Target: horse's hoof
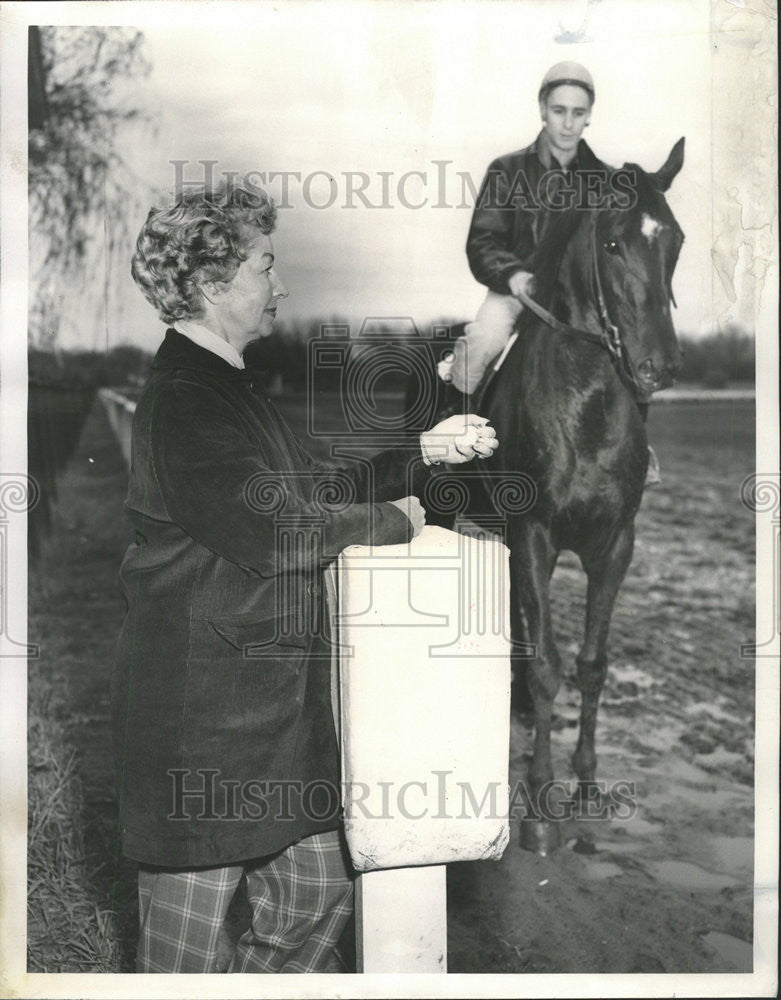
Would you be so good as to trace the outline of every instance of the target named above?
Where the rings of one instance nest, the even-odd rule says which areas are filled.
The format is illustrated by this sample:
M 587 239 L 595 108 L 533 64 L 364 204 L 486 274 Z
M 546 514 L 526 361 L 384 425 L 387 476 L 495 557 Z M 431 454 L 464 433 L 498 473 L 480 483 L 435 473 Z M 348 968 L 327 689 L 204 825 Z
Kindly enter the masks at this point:
M 520 824 L 520 846 L 524 849 L 535 852 L 541 856 L 545 856 L 557 849 L 561 843 L 561 832 L 559 823 L 544 819 L 523 819 Z

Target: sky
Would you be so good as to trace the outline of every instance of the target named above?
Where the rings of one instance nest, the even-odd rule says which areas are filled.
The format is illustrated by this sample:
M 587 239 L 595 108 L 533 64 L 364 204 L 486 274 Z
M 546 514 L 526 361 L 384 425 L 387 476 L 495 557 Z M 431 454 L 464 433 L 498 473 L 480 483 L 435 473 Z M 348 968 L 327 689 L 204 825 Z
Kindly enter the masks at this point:
M 561 58 L 582 61 L 592 71 L 598 96 L 585 137 L 599 157 L 617 166 L 629 160 L 655 171 L 680 136 L 686 136 L 686 160 L 667 198 L 687 237 L 674 280 L 678 331 L 698 335 L 733 319 L 754 328 L 754 289 L 741 287 L 741 274 L 757 262 L 724 226 L 746 211 L 739 194 L 750 184 L 750 160 L 725 154 L 720 171 L 714 170 L 716 130 L 745 125 L 745 112 L 718 93 L 719 47 L 709 3 L 702 0 L 627 0 L 385 3 L 387 2 L 130 5 L 139 15 L 128 20 L 144 32 L 153 74 L 133 95 L 156 114 L 157 133 L 128 135 L 122 154 L 149 191 L 164 192 L 180 181 L 202 181 L 207 169 L 198 160 L 216 161 L 213 172 L 246 171 L 281 204 L 275 241 L 279 270 L 291 295 L 280 307 L 280 319 L 345 316 L 356 331 L 366 317 L 409 317 L 422 327 L 437 317 L 472 318 L 485 293 L 469 272 L 464 249 L 476 188 L 493 157 L 532 143 L 541 125 L 536 96 L 543 73 Z M 161 337 L 159 321 L 128 278 L 129 245 L 116 262 L 111 302 L 86 323 L 83 294 L 73 291 L 64 304 L 63 342 L 97 347 L 132 341 L 152 350 Z M 146 209 L 129 227 L 137 232 Z

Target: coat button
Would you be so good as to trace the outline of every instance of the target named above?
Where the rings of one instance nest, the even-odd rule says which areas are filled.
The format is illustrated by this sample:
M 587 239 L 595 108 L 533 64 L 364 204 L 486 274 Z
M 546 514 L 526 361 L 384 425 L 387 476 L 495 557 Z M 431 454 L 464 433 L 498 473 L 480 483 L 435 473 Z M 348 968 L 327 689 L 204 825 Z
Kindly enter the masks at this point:
M 320 588 L 318 584 L 314 583 L 309 583 L 306 588 L 306 592 L 308 596 L 318 596 L 320 592 Z

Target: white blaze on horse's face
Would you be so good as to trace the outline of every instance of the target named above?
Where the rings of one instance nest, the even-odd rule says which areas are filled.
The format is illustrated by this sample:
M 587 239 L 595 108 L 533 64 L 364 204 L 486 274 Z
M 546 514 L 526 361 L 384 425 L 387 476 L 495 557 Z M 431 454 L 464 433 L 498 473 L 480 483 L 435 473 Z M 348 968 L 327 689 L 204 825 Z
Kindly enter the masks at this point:
M 641 220 L 641 230 L 642 234 L 651 245 L 664 227 L 663 224 L 646 213 L 643 213 Z

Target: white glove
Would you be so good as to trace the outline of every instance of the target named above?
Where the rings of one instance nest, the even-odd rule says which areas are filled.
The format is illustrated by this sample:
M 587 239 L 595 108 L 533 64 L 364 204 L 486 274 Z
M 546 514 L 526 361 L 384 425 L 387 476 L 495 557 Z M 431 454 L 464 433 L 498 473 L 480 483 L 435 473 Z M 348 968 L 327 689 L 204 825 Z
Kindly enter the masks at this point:
M 389 502 L 399 509 L 411 521 L 413 528 L 413 537 L 417 536 L 422 530 L 425 525 L 425 511 L 416 496 L 407 496 L 407 497 Z
M 531 297 L 533 290 L 533 282 L 534 276 L 531 272 L 517 271 L 508 280 L 508 286 L 512 295 L 516 297 L 522 292 Z
M 420 435 L 420 444 L 424 460 L 427 465 L 443 463 L 460 464 L 476 458 L 488 458 L 499 445 L 494 428 L 490 426 L 487 419 L 473 414 L 456 414 L 442 421 L 431 429 Z

